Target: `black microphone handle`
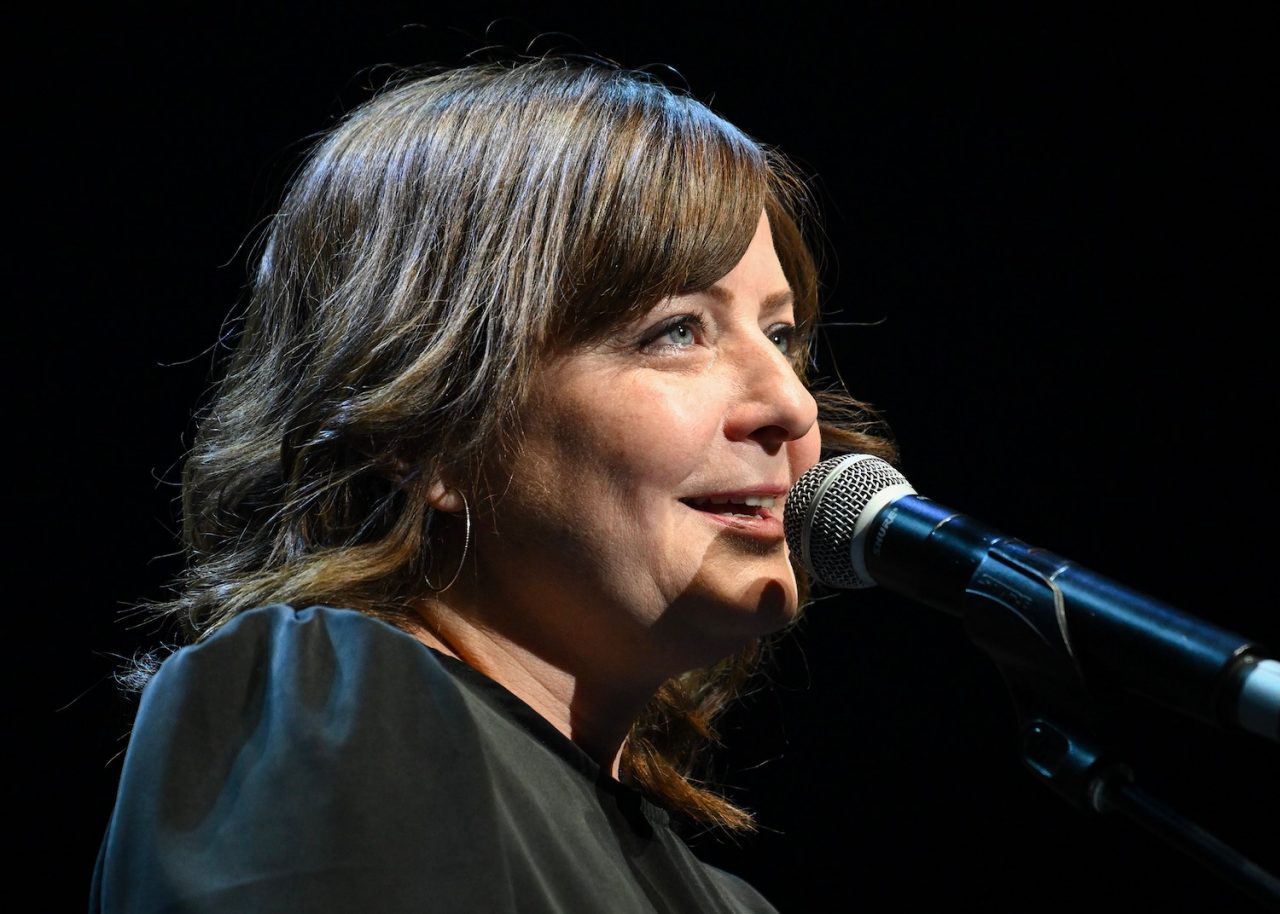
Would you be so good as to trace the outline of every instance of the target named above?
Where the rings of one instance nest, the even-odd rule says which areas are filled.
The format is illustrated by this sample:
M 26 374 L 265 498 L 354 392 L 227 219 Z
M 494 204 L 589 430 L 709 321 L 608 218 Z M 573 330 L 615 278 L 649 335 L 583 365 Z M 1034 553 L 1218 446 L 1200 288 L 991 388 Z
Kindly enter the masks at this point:
M 1003 666 L 1011 665 L 1037 678 L 1049 677 L 1065 687 L 1120 688 L 1139 693 L 1196 718 L 1234 730 L 1243 727 L 1236 709 L 1245 681 L 1265 657 L 1262 648 L 1241 635 L 1210 624 L 1048 552 L 1002 534 L 920 495 L 904 495 L 880 510 L 851 547 L 863 553 L 851 557 L 880 586 L 963 618 L 971 636 Z M 1272 740 L 1280 739 L 1278 732 L 1263 732 Z M 1280 720 L 1269 725 L 1280 731 Z

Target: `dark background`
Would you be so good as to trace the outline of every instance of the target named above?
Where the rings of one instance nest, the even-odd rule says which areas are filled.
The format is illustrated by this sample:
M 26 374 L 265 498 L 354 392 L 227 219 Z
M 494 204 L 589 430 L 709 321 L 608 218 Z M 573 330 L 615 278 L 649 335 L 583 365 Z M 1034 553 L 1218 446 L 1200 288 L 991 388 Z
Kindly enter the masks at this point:
M 1271 577 L 1272 332 L 1263 324 L 1274 299 L 1274 151 L 1263 131 L 1273 117 L 1274 36 L 1258 6 L 1217 5 L 1196 17 L 1161 6 L 983 10 L 852 3 L 843 23 L 793 5 L 603 10 L 543 3 L 534 9 L 475 4 L 276 5 L 273 12 L 225 5 L 181 13 L 138 5 L 19 23 L 9 108 L 11 228 L 10 391 L 14 553 L 10 698 L 17 801 L 38 804 L 21 828 L 16 870 L 48 892 L 46 910 L 82 909 L 95 853 L 112 803 L 131 705 L 115 696 L 109 675 L 119 659 L 161 636 L 121 615 L 136 600 L 159 597 L 176 570 L 176 470 L 210 371 L 210 349 L 245 283 L 247 249 L 310 137 L 367 96 L 395 64 L 456 63 L 483 46 L 595 52 L 631 66 L 670 64 L 701 98 L 760 140 L 782 146 L 813 179 L 827 227 L 826 300 L 834 321 L 873 325 L 832 329 L 824 368 L 884 411 L 903 450 L 903 470 L 922 493 L 1216 623 L 1280 646 Z M 780 651 L 774 680 L 728 718 L 721 767 L 737 798 L 757 810 L 763 833 L 738 845 L 696 838 L 705 857 L 746 876 L 784 911 L 885 910 L 968 900 L 990 911 L 1065 911 L 1100 900 L 1185 912 L 1251 902 L 1127 822 L 1081 815 L 1040 785 L 1018 763 L 1016 718 L 997 670 L 950 619 L 884 593 L 868 592 L 820 601 Z M 1128 702 L 1125 752 L 1148 788 L 1277 872 L 1277 749 Z

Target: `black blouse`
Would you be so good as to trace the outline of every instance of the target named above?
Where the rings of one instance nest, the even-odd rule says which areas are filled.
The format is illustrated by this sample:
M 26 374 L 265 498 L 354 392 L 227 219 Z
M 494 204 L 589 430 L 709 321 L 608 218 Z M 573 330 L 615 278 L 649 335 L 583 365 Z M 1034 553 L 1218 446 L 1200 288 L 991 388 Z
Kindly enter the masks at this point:
M 637 791 L 612 779 L 574 743 L 507 690 L 453 658 L 434 652 L 403 632 L 355 611 L 273 605 L 242 614 L 207 640 L 168 657 L 144 691 L 112 815 L 95 869 L 89 912 L 464 912 L 773 912 L 774 908 L 741 879 L 699 861 L 671 829 L 667 814 Z

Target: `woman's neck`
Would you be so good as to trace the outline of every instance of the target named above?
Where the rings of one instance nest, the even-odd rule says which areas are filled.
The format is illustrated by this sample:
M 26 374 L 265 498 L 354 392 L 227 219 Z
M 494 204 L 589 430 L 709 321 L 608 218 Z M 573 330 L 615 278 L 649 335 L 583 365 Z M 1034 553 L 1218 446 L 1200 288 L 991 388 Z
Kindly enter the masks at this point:
M 424 623 L 415 634 L 422 643 L 465 663 L 510 691 L 575 743 L 615 779 L 619 779 L 622 750 L 633 723 L 646 706 L 660 682 L 640 684 L 626 682 L 621 676 L 602 677 L 602 682 L 582 671 L 566 670 L 530 647 L 487 626 L 477 625 L 465 617 L 438 604 L 419 611 Z

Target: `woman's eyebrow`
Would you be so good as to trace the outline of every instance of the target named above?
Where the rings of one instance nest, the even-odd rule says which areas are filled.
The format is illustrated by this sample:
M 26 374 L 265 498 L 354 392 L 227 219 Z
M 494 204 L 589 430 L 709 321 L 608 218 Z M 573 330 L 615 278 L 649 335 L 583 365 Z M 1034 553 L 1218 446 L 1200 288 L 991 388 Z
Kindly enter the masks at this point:
M 771 315 L 793 305 L 795 298 L 793 290 L 787 288 L 767 294 L 761 301 L 761 314 L 765 316 Z M 708 287 L 703 291 L 721 304 L 731 304 L 733 300 L 733 294 L 717 283 Z

